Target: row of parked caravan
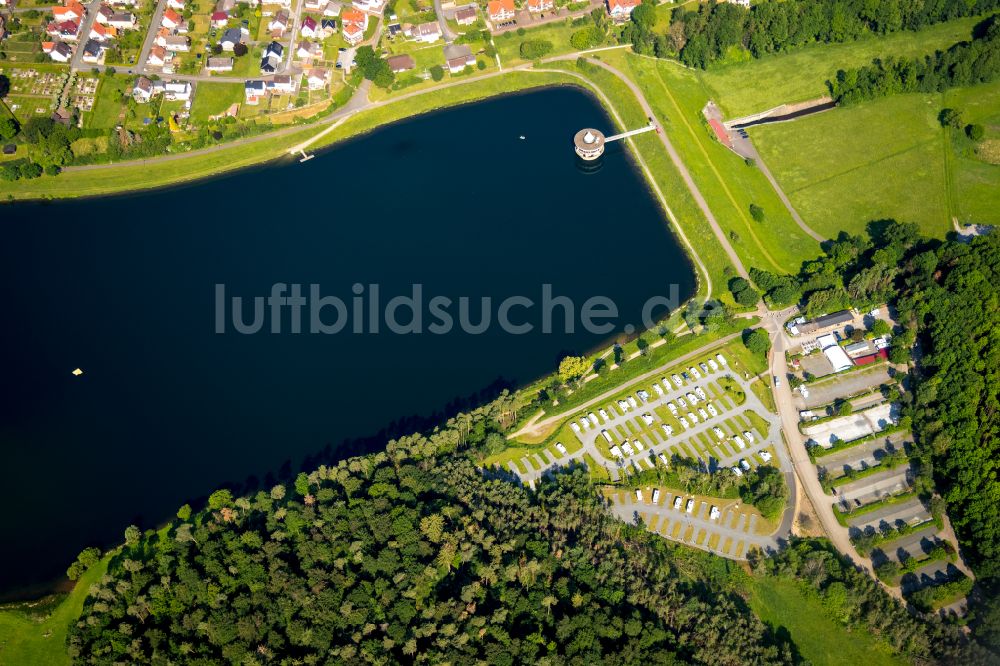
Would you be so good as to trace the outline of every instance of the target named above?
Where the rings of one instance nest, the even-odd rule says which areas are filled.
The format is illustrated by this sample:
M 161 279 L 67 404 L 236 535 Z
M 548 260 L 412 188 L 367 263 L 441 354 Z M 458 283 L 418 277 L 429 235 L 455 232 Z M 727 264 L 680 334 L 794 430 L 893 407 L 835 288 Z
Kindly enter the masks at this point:
M 730 469 L 736 476 L 741 477 L 744 471 L 751 471 L 751 466 L 746 459 L 741 459 L 738 466 L 734 466 Z M 757 454 L 764 464 L 772 461 L 772 454 L 766 450 L 760 450 Z M 749 436 L 749 440 L 752 444 L 752 434 L 746 431 L 744 435 Z M 737 434 L 736 439 L 740 438 Z
M 672 506 L 676 510 L 680 510 L 684 505 L 684 511 L 689 514 L 693 513 L 696 503 L 695 498 L 689 498 L 685 504 L 681 496 L 675 496 Z M 722 513 L 717 506 L 712 505 L 710 511 L 710 520 L 717 520 Z M 653 505 L 659 505 L 660 489 L 653 489 L 651 501 Z M 643 494 L 641 489 L 637 489 L 635 492 L 637 503 L 643 503 Z

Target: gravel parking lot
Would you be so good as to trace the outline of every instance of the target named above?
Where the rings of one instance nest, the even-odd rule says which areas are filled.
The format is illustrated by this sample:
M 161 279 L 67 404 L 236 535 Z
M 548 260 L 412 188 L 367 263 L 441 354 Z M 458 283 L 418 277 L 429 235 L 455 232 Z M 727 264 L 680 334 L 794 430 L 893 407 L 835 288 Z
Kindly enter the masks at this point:
M 909 486 L 912 474 L 910 465 L 902 465 L 894 469 L 888 469 L 837 488 L 836 499 L 849 508 L 853 508 L 858 500 L 863 505 L 882 499 L 890 495 L 897 494 Z
M 938 536 L 939 530 L 934 524 L 916 532 L 912 533 L 879 548 L 874 549 L 872 553 L 872 561 L 876 565 L 888 560 L 899 562 L 908 557 L 923 558 L 942 540 Z
M 802 398 L 798 391 L 794 393 L 796 407 L 801 410 L 813 408 L 831 403 L 838 399 L 859 393 L 871 387 L 881 385 L 890 381 L 888 364 L 882 364 L 867 370 L 853 372 L 807 385 L 809 394 L 808 398 Z
M 906 574 L 900 579 L 900 586 L 903 593 L 908 594 L 926 587 L 940 584 L 959 577 L 961 572 L 951 563 L 946 561 L 936 561 L 915 572 Z
M 844 475 L 849 468 L 858 471 L 877 465 L 888 453 L 904 449 L 905 443 L 912 440 L 910 433 L 894 433 L 881 438 L 839 451 L 830 455 L 817 458 L 817 469 L 824 470 L 832 477 L 836 478 Z
M 804 434 L 826 448 L 839 441 L 852 441 L 866 436 L 883 429 L 892 423 L 897 414 L 898 410 L 889 403 L 885 403 L 874 408 L 864 411 L 803 428 Z
M 930 519 L 930 514 L 919 499 L 915 498 L 905 503 L 890 505 L 872 512 L 863 514 L 848 520 L 852 532 L 863 531 L 869 527 L 877 530 L 883 524 L 895 526 L 898 521 L 914 524 L 925 521 Z

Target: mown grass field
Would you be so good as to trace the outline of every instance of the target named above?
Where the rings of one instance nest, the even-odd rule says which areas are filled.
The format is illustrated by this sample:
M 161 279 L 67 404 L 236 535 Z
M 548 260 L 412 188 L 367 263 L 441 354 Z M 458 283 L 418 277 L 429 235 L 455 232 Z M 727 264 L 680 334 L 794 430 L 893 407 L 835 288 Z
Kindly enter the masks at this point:
M 869 221 L 888 218 L 917 223 L 924 233 L 941 237 L 952 228 L 951 220 L 994 224 L 1000 222 L 1000 168 L 977 159 L 968 140 L 947 135 L 936 118 L 942 108 L 949 106 L 962 110 L 965 122 L 976 122 L 992 127 L 1000 123 L 1000 82 L 935 94 L 898 95 L 808 117 L 793 122 L 755 128 L 752 133 L 755 144 L 805 221 L 820 233 L 831 237 L 842 230 L 861 234 Z
M 850 631 L 831 618 L 829 612 L 819 600 L 808 597 L 795 583 L 777 578 L 769 577 L 762 579 L 754 579 L 748 587 L 750 606 L 763 620 L 778 631 L 787 631 L 803 658 L 815 666 L 834 666 L 846 664 L 864 664 L 868 666 L 900 666 L 908 662 L 891 654 L 887 645 L 868 634 Z
M 191 111 L 191 117 L 193 122 L 206 122 L 210 116 L 221 114 L 234 103 L 242 103 L 245 97 L 243 84 L 234 83 L 199 82 L 196 86 Z
M 71 663 L 66 648 L 66 638 L 71 624 L 79 617 L 90 586 L 99 580 L 107 570 L 108 560 L 107 556 L 82 576 L 71 592 L 49 611 L 44 619 L 34 617 L 18 607 L 0 609 L 0 664 L 9 665 L 34 664 L 52 666 Z
M 933 26 L 917 32 L 900 32 L 843 44 L 818 44 L 789 53 L 772 55 L 752 61 L 697 73 L 709 95 L 722 109 L 727 117 L 737 117 L 765 110 L 784 103 L 792 103 L 816 98 L 829 93 L 825 82 L 837 73 L 838 69 L 863 65 L 880 56 L 912 57 L 946 48 L 954 43 L 970 38 L 972 28 L 981 18 L 962 18 Z
M 700 112 L 709 99 L 695 74 L 672 63 L 639 57 L 622 51 L 599 53 L 601 58 L 630 77 L 639 85 L 707 202 L 746 267 L 754 266 L 776 272 L 796 272 L 803 262 L 820 254 L 820 246 L 798 227 L 761 172 L 746 165 L 743 159 L 719 143 L 710 132 Z M 751 204 L 761 205 L 767 217 L 763 223 L 754 221 L 748 212 Z

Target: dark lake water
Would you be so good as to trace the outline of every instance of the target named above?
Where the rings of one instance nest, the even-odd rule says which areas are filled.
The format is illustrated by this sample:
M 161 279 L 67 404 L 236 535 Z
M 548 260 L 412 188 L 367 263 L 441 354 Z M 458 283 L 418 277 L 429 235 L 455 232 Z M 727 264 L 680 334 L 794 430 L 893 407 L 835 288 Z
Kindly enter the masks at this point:
M 250 323 L 252 297 L 269 295 L 274 282 L 311 284 L 351 305 L 352 285 L 378 283 L 382 302 L 422 284 L 426 301 L 435 295 L 504 298 L 523 294 L 539 303 L 544 283 L 578 304 L 598 294 L 614 299 L 620 312 L 616 330 L 638 322 L 645 300 L 678 284 L 681 300 L 694 292 L 694 273 L 622 145 L 611 144 L 596 174 L 579 170 L 570 142 L 579 127 L 614 128 L 596 101 L 576 89 L 556 88 L 461 107 L 401 122 L 321 154 L 310 162 L 273 165 L 183 187 L 132 196 L 59 203 L 0 206 L 0 274 L 4 313 L 0 336 L 0 497 L 4 536 L 0 553 L 0 593 L 54 579 L 84 546 L 117 544 L 126 525 L 155 526 L 182 505 L 228 483 L 271 479 L 299 468 L 305 458 L 354 439 L 371 438 L 386 428 L 448 413 L 462 400 L 483 401 L 505 386 L 552 371 L 562 354 L 591 349 L 614 335 L 584 332 L 508 334 L 494 326 L 482 334 L 417 335 L 373 334 L 309 334 L 307 313 L 300 334 L 290 334 L 287 308 L 281 334 L 215 333 L 215 284 L 248 301 L 243 317 Z M 511 320 L 540 322 L 539 306 L 511 311 Z M 327 308 L 325 323 L 337 317 Z

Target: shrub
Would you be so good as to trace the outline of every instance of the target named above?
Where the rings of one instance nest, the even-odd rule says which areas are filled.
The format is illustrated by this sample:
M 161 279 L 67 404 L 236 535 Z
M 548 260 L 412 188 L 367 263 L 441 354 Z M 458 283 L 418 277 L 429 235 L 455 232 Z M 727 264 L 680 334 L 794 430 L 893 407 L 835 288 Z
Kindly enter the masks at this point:
M 521 43 L 519 51 L 521 57 L 530 60 L 541 58 L 550 52 L 553 48 L 553 44 L 546 40 L 528 40 Z

